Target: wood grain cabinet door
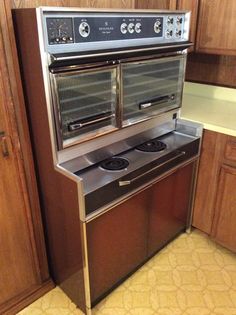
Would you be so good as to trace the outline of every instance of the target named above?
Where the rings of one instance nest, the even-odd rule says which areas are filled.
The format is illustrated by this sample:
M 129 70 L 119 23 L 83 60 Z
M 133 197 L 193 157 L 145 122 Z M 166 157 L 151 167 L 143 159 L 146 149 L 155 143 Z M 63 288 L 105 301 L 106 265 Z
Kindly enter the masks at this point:
M 115 285 L 119 284 L 122 279 L 123 279 L 138 267 L 146 258 L 147 223 L 148 217 L 147 208 L 148 208 L 150 188 L 132 197 L 128 200 L 112 209 L 99 217 L 88 223 L 87 228 L 88 257 L 89 265 L 90 286 L 92 303 L 99 299 Z
M 200 5 L 198 25 L 198 29 L 196 47 L 196 51 L 205 53 L 225 55 L 236 55 L 236 43 L 235 39 L 236 35 L 236 0 L 200 0 Z
M 210 235 L 211 234 L 213 218 L 214 216 L 216 195 L 218 184 L 220 167 L 222 162 L 223 154 L 227 137 L 226 135 L 208 130 L 204 130 L 202 142 L 202 147 L 199 168 L 197 184 L 195 198 L 193 216 L 193 226 Z
M 215 214 L 214 219 L 212 232 L 212 236 L 217 242 L 230 249 L 236 252 L 236 168 L 224 165 L 221 168 L 219 184 L 217 192 L 217 197 Z
M 13 145 L 16 144 L 11 136 L 7 113 L 7 98 L 3 81 L 8 79 L 4 76 L 0 67 L 0 313 L 3 314 L 11 304 L 11 300 L 20 298 L 24 295 L 33 290 L 39 282 L 39 273 L 34 246 L 35 246 L 32 231 L 29 226 L 29 213 L 26 205 L 27 201 L 27 197 L 26 192 L 23 188 L 20 176 L 21 171 L 17 159 L 17 148 Z M 0 52 L 2 52 L 0 43 Z

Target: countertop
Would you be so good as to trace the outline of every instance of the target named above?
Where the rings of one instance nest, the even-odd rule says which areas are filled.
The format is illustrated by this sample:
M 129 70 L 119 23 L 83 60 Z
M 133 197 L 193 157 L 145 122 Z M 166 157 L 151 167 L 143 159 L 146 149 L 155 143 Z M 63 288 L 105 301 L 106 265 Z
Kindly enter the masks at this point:
M 205 129 L 206 129 L 226 134 L 233 136 L 236 136 L 236 89 L 233 89 L 200 84 L 190 83 L 186 82 L 185 84 L 181 112 L 181 118 L 196 122 L 202 123 Z

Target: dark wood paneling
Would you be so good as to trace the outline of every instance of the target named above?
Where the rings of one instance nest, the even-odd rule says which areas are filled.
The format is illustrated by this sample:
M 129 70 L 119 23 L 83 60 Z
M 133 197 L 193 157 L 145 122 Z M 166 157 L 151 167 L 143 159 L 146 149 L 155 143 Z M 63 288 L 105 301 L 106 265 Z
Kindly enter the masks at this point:
M 218 55 L 196 54 L 193 53 L 188 55 L 188 59 L 186 71 L 186 80 L 189 81 L 203 83 L 218 85 L 232 87 L 236 87 L 236 56 L 222 56 Z
M 147 190 L 135 196 L 96 219 L 87 224 L 87 229 L 88 249 L 89 271 L 90 276 L 91 298 L 93 302 L 109 290 L 112 286 L 116 284 L 145 260 L 146 255 L 147 229 L 149 194 L 151 190 Z
M 197 183 L 195 200 L 194 209 L 193 222 L 193 226 L 199 229 L 208 234 L 211 234 L 212 224 L 214 215 L 215 207 L 215 202 L 219 176 L 220 167 L 222 162 L 225 145 L 227 137 L 226 135 L 211 131 L 207 130 L 204 130 L 201 155 L 200 159 L 198 179 Z

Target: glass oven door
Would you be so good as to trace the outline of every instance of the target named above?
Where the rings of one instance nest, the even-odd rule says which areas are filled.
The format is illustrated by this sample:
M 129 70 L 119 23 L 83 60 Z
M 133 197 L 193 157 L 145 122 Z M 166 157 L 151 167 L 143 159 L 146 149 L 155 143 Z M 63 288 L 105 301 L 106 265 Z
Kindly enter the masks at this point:
M 123 126 L 129 125 L 140 121 L 145 120 L 158 114 L 181 106 L 182 91 L 183 87 L 186 58 L 186 54 L 170 57 L 165 57 L 157 59 L 127 63 L 122 65 L 122 77 L 123 99 Z
M 118 104 L 117 95 L 117 78 L 118 72 L 116 67 L 108 67 L 78 71 L 70 71 L 51 74 L 52 76 L 54 103 L 54 114 L 56 122 L 58 144 L 60 148 L 64 148 L 73 144 L 81 142 L 97 136 L 117 129 L 117 108 Z

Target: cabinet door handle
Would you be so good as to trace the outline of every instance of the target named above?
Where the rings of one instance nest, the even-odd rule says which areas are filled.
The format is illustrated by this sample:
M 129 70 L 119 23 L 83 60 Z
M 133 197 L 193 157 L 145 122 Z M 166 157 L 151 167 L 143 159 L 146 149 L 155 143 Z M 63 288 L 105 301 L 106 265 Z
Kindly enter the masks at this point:
M 0 138 L 1 150 L 3 157 L 8 157 L 9 155 L 9 153 L 7 141 L 7 136 L 6 138 L 5 133 L 4 131 L 0 131 Z
M 141 174 L 136 177 L 129 180 L 119 181 L 119 186 L 124 186 L 129 185 L 133 183 L 137 180 L 150 173 L 159 168 L 172 161 L 173 161 L 178 158 L 184 155 L 185 155 L 186 152 L 184 151 L 178 151 L 176 156 L 173 157 L 151 169 Z

